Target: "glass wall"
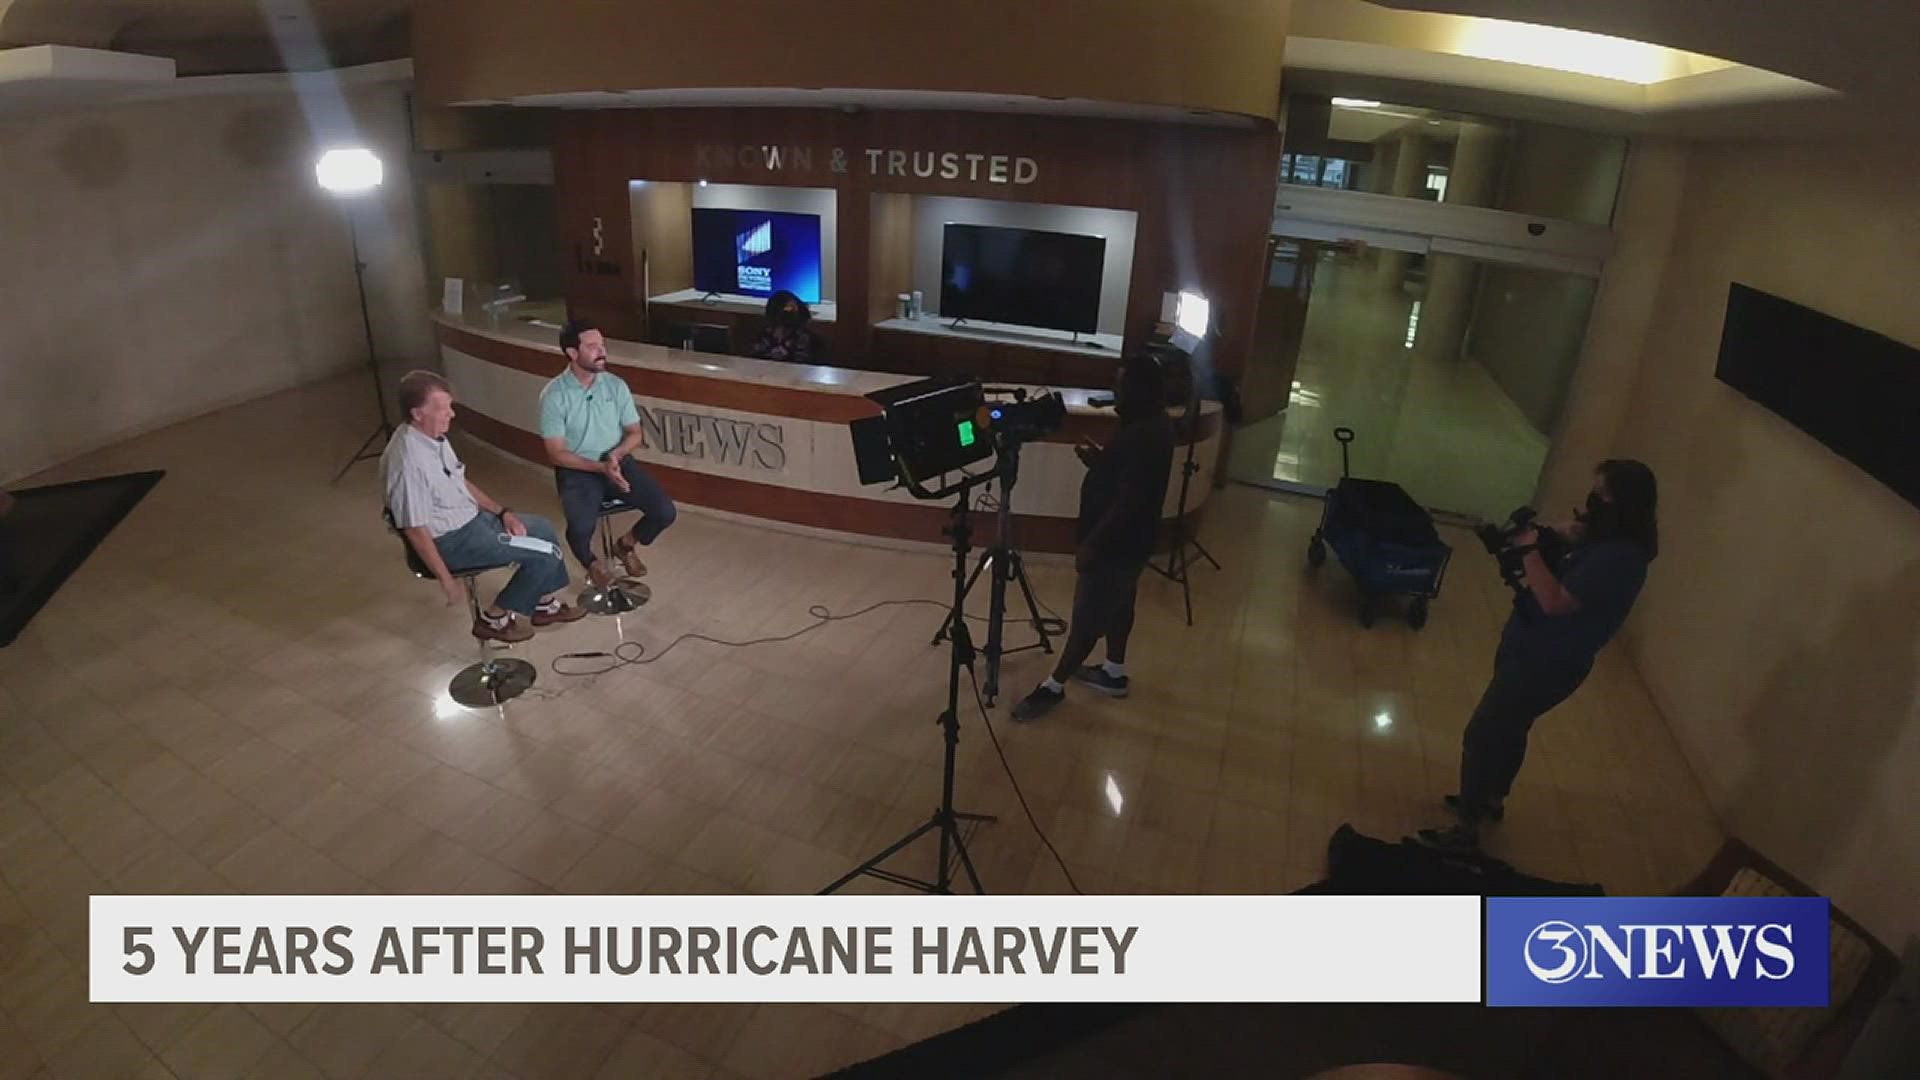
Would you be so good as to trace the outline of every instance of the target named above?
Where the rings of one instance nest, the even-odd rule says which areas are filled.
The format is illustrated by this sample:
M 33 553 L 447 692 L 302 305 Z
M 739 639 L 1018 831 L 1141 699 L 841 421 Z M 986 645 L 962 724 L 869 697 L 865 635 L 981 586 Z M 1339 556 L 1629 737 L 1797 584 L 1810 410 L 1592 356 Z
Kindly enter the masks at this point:
M 1397 482 L 1424 506 L 1469 517 L 1500 518 L 1531 498 L 1579 356 L 1597 282 L 1591 278 L 1443 254 L 1432 255 L 1280 237 L 1270 247 L 1269 295 L 1261 308 L 1270 350 L 1248 373 L 1248 424 L 1236 432 L 1228 472 L 1237 480 L 1313 490 L 1330 487 L 1342 477 L 1342 450 L 1332 435 L 1337 426 L 1356 430 L 1351 452 L 1353 475 Z
M 1282 182 L 1427 200 L 1448 205 L 1484 207 L 1596 225 L 1610 224 L 1628 146 L 1624 137 L 1530 122 L 1507 120 L 1368 99 L 1295 95 L 1288 99 L 1288 123 L 1281 172 Z

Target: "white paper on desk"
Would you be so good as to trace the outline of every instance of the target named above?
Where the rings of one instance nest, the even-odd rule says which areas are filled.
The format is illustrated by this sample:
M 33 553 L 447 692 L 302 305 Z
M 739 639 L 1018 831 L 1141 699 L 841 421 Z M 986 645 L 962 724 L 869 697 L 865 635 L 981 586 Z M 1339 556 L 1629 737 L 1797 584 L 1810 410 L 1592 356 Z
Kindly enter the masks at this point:
M 552 555 L 559 558 L 560 552 L 557 546 L 543 539 L 529 535 L 516 536 L 502 532 L 499 536 L 500 541 L 507 545 Z
M 444 278 L 442 304 L 444 312 L 451 315 L 459 315 L 463 313 L 464 290 L 464 279 L 453 277 Z

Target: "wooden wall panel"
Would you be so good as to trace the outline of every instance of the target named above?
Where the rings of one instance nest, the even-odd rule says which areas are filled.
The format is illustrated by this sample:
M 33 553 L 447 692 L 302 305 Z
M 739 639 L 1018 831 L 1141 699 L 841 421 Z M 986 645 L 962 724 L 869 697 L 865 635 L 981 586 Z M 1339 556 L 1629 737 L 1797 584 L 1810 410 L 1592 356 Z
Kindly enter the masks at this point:
M 832 332 L 835 363 L 859 367 L 873 351 L 871 325 L 889 315 L 888 265 L 874 265 L 874 239 L 891 228 L 892 201 L 881 198 L 883 220 L 875 223 L 872 196 L 938 194 L 1132 210 L 1139 216 L 1125 329 L 1126 348 L 1139 349 L 1158 320 L 1162 291 L 1195 287 L 1213 299 L 1221 337 L 1214 356 L 1221 372 L 1239 373 L 1252 340 L 1279 149 L 1279 135 L 1270 127 L 1240 129 L 1016 114 L 790 109 L 583 110 L 561 117 L 555 160 L 564 243 L 570 253 L 567 297 L 571 306 L 599 310 L 631 299 L 632 251 L 628 180 L 697 181 L 831 187 L 838 195 L 839 315 Z M 931 163 L 933 153 L 960 152 L 1031 158 L 1038 169 L 1030 184 L 1006 183 L 890 172 L 895 160 L 882 154 L 877 176 L 867 149 L 899 150 L 911 164 Z M 608 239 L 599 262 L 577 258 L 597 215 Z M 771 168 L 768 147 L 779 150 L 779 168 Z

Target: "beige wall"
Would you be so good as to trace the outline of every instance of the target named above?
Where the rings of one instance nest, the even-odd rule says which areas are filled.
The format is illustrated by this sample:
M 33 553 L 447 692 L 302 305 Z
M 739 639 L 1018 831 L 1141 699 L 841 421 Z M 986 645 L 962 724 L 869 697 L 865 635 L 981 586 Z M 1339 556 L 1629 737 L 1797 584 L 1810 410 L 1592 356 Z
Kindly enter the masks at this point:
M 1188 0 L 1175 11 L 1158 0 L 1107 0 L 1094 4 L 990 0 L 932 6 L 888 0 L 841 0 L 799 8 L 782 0 L 742 0 L 720 5 L 701 0 L 548 0 L 419 0 L 413 10 L 414 58 L 423 101 L 435 105 L 561 92 L 703 88 L 837 88 L 1006 94 L 1180 107 L 1276 119 L 1290 0 Z
M 0 117 L 0 480 L 11 480 L 138 433 L 365 363 L 346 226 L 339 206 L 314 181 L 315 142 L 307 118 L 330 113 L 309 101 L 307 113 L 289 90 L 107 106 L 58 114 Z M 375 335 L 386 357 L 410 365 L 433 358 L 416 227 L 406 174 L 404 101 L 400 87 L 375 87 L 352 92 L 359 137 L 381 151 L 388 167 L 388 185 L 358 207 Z M 326 121 L 328 140 L 355 137 L 344 120 Z M 327 460 L 353 449 L 344 436 L 341 446 L 314 448 Z
M 692 184 L 677 182 L 647 181 L 628 185 L 635 259 L 645 258 L 647 270 L 646 281 L 635 284 L 651 295 L 661 295 L 693 287 L 691 232 Z
M 1639 373 L 1613 450 L 1648 460 L 1661 478 L 1664 547 L 1627 635 L 1641 671 L 1728 828 L 1847 908 L 1897 948 L 1920 928 L 1920 655 L 1920 511 L 1807 436 L 1715 380 L 1713 373 L 1729 281 L 1739 280 L 1908 342 L 1920 343 L 1920 192 L 1920 148 L 1789 145 L 1697 145 L 1688 150 L 1684 192 L 1640 352 Z M 1652 269 L 1635 239 L 1636 199 L 1623 203 L 1622 256 Z M 1595 365 L 1620 373 L 1619 353 L 1632 346 L 1632 327 L 1613 338 L 1603 326 L 1594 341 L 1612 353 Z M 1672 186 L 1660 183 L 1649 206 L 1655 228 Z M 1604 413 L 1614 402 L 1603 396 L 1579 408 Z

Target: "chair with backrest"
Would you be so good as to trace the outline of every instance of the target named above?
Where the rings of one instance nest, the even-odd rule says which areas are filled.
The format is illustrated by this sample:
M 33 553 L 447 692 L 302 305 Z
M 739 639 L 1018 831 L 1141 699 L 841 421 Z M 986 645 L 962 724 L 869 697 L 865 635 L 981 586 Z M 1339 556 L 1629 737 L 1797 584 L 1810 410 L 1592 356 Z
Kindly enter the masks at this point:
M 481 639 L 479 660 L 456 673 L 448 687 L 449 696 L 459 704 L 472 708 L 493 707 L 515 698 L 534 684 L 538 672 L 531 663 L 521 659 L 495 656 L 487 643 Z M 495 570 L 512 568 L 514 563 L 503 563 L 451 571 L 461 581 L 467 597 L 471 622 L 477 625 L 481 616 L 476 580 L 481 575 Z M 407 568 L 417 579 L 434 580 L 434 575 L 421 559 L 396 522 L 389 509 L 383 509 L 383 518 L 388 529 L 401 543 Z

